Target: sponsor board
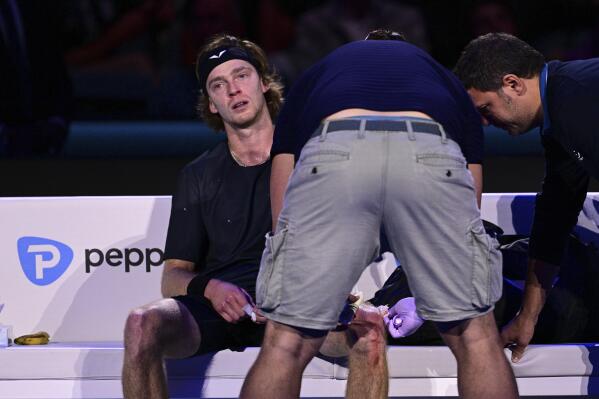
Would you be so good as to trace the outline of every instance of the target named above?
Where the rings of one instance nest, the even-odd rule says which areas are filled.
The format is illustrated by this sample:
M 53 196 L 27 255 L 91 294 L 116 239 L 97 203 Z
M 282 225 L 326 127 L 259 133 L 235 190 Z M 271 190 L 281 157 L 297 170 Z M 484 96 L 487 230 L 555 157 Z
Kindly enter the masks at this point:
M 163 251 L 170 210 L 170 197 L 66 197 L 62 198 L 0 198 L 0 251 L 4 261 L 0 268 L 0 303 L 6 303 L 0 318 L 0 324 L 12 325 L 15 336 L 42 330 L 47 331 L 53 341 L 122 341 L 122 331 L 127 314 L 132 308 L 160 299 L 160 280 L 163 267 Z
M 63 198 L 0 198 L 0 253 L 2 257 L 0 268 L 0 303 L 6 304 L 0 315 L 0 324 L 11 325 L 15 336 L 42 330 L 47 331 L 54 341 L 121 341 L 124 324 L 129 311 L 135 307 L 160 299 L 160 285 L 163 251 L 170 211 L 170 197 L 67 197 Z M 534 206 L 534 194 L 484 194 L 481 213 L 484 218 L 501 226 L 507 234 L 529 234 Z M 575 231 L 586 241 L 599 242 L 599 194 L 589 193 Z

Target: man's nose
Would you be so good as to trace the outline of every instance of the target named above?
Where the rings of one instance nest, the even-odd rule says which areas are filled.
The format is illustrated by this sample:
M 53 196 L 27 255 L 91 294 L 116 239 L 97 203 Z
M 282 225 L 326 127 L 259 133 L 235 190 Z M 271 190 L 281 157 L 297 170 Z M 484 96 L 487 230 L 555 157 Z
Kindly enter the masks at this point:
M 237 94 L 241 91 L 238 85 L 233 81 L 229 86 L 229 95 L 232 96 Z
M 489 126 L 490 124 L 490 120 L 486 117 L 481 115 L 481 122 L 483 125 L 484 126 Z

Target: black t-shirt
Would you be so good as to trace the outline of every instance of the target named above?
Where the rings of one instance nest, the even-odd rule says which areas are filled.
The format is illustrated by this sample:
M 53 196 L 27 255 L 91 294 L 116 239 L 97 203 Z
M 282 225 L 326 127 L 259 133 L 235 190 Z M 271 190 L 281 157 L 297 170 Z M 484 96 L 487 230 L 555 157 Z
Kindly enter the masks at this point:
M 479 115 L 463 86 L 453 74 L 438 63 L 424 51 L 409 43 L 396 41 L 355 41 L 338 48 L 303 74 L 290 90 L 277 122 L 271 154 L 287 153 L 295 155 L 297 161 L 301 149 L 324 118 L 344 109 L 359 108 L 377 111 L 419 111 L 425 113 L 441 124 L 452 139 L 458 143 L 468 163 L 479 164 L 483 161 L 483 133 Z
M 205 153 L 189 164 L 180 172 L 177 189 L 173 199 L 169 226 L 165 249 L 165 259 L 178 259 L 194 262 L 196 270 L 202 275 L 227 281 L 237 284 L 254 296 L 255 290 L 255 283 L 264 246 L 264 238 L 271 226 L 271 216 L 269 192 L 269 184 L 271 165 L 270 161 L 258 166 L 240 167 L 231 156 L 226 143 L 220 143 L 213 149 Z

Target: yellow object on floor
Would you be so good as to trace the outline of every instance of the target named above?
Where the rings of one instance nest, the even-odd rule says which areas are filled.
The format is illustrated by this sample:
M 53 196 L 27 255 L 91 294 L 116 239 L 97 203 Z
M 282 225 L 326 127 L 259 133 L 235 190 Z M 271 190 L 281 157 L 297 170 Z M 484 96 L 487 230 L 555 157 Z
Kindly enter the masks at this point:
M 40 331 L 35 333 L 21 336 L 14 339 L 14 343 L 20 345 L 44 345 L 49 343 L 49 339 L 50 337 L 48 333 L 44 331 Z

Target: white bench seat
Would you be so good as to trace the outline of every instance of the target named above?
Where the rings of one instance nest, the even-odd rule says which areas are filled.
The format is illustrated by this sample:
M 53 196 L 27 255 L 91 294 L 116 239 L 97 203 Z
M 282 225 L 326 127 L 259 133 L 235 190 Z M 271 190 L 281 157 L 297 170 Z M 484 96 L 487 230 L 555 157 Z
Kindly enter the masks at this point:
M 52 343 L 46 346 L 14 346 L 0 350 L 0 399 L 83 398 L 121 398 L 121 372 L 124 346 L 119 342 L 82 343 Z M 548 396 L 590 396 L 599 393 L 599 344 L 569 345 L 531 345 L 523 360 L 514 367 L 521 395 Z M 171 398 L 226 398 L 237 397 L 244 378 L 258 352 L 258 348 L 249 348 L 242 352 L 226 351 L 190 359 L 167 361 Z M 390 383 L 390 397 L 417 397 L 457 396 L 456 361 L 446 347 L 392 346 L 388 348 Z M 317 358 L 309 364 L 304 374 L 301 397 L 343 397 L 348 371 L 343 361 L 329 361 Z

